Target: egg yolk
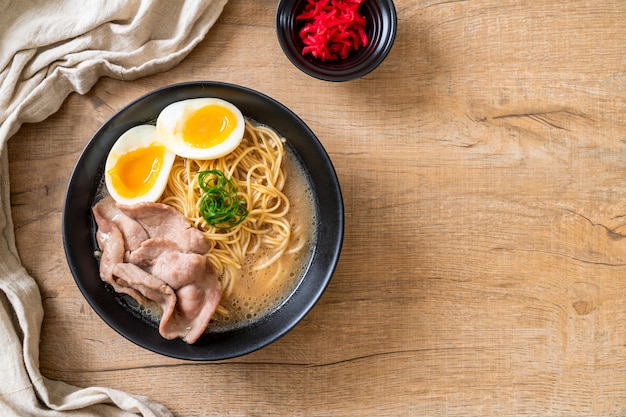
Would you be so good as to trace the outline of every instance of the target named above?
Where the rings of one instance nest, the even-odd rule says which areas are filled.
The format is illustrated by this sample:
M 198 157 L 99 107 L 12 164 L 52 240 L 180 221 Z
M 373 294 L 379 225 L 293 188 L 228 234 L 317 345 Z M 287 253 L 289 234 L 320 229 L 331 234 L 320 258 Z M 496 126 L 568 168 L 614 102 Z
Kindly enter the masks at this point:
M 125 198 L 132 198 L 146 194 L 155 184 L 163 163 L 165 151 L 165 147 L 156 143 L 149 146 L 133 150 L 121 155 L 113 167 L 108 171 L 111 178 L 111 183 L 119 195 Z
M 215 104 L 211 104 L 200 108 L 186 119 L 182 128 L 182 134 L 185 142 L 193 147 L 200 148 L 209 148 L 219 144 L 226 140 L 236 127 L 237 123 L 237 119 L 234 113 L 227 108 Z

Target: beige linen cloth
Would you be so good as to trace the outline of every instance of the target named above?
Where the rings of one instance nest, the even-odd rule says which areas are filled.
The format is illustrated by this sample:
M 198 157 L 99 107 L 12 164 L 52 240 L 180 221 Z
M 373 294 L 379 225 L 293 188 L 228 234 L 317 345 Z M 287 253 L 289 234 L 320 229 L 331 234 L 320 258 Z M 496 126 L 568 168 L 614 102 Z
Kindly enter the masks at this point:
M 221 13 L 227 0 L 0 0 L 0 210 L 0 350 L 0 416 L 172 416 L 165 407 L 144 397 L 104 387 L 80 388 L 44 377 L 39 370 L 40 327 L 44 316 L 38 286 L 22 266 L 15 244 L 14 233 L 10 212 L 7 141 L 23 123 L 41 121 L 56 111 L 70 92 L 86 93 L 101 76 L 130 80 L 169 69 L 181 61 L 206 34 Z

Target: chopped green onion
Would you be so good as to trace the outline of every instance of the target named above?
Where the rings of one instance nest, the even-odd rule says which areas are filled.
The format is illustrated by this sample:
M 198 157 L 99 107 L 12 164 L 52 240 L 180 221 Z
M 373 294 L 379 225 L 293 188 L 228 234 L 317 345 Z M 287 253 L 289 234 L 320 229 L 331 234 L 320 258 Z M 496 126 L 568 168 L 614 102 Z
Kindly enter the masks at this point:
M 246 206 L 246 201 L 238 195 L 238 189 L 234 182 L 226 177 L 223 172 L 216 170 L 202 171 L 198 173 L 198 183 L 203 192 L 199 204 L 200 215 L 203 217 L 207 224 L 218 229 L 223 230 L 232 228 L 244 221 L 248 214 Z

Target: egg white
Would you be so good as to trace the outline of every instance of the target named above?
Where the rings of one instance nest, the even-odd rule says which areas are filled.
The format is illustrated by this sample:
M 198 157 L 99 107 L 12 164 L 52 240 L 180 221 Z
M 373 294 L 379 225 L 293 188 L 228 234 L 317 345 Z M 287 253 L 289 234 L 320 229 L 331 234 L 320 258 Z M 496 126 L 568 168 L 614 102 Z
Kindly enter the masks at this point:
M 245 120 L 240 110 L 230 102 L 216 98 L 197 98 L 174 102 L 163 109 L 158 116 L 156 123 L 159 140 L 169 149 L 177 155 L 185 158 L 203 160 L 216 159 L 233 151 L 240 143 L 243 137 L 245 128 Z M 209 147 L 200 147 L 191 145 L 185 141 L 181 129 L 184 124 L 198 109 L 210 105 L 216 105 L 230 110 L 235 117 L 236 123 L 235 128 L 227 138 L 221 142 Z
M 105 184 L 110 195 L 114 198 L 116 202 L 129 205 L 142 202 L 154 202 L 158 200 L 165 189 L 176 155 L 170 151 L 166 147 L 156 181 L 150 189 L 146 193 L 130 197 L 123 197 L 115 187 L 111 177 L 110 172 L 115 166 L 122 156 L 132 151 L 150 146 L 156 143 L 164 147 L 158 140 L 156 128 L 154 125 L 139 125 L 128 130 L 117 139 L 109 153 L 105 165 Z

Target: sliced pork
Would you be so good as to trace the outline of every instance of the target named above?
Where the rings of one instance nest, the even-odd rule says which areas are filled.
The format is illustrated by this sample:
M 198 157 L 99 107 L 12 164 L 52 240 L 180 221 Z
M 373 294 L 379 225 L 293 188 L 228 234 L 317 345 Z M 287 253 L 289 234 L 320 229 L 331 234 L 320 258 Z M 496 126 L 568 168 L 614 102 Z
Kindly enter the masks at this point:
M 117 292 L 129 295 L 142 304 L 150 300 L 160 305 L 163 311 L 159 328 L 160 335 L 168 339 L 181 338 L 188 343 L 195 343 L 205 330 L 221 299 L 221 286 L 212 266 L 205 255 L 211 246 L 201 232 L 193 227 L 184 216 L 168 205 L 156 203 L 142 203 L 130 206 L 116 204 L 112 198 L 106 197 L 94 206 L 93 211 L 98 228 L 96 235 L 102 254 L 100 261 L 100 275 L 102 280 L 110 284 Z
M 124 240 L 125 250 L 132 251 L 139 247 L 141 243 L 149 238 L 149 234 L 143 226 L 136 221 L 125 214 L 120 210 L 113 199 L 109 197 L 102 200 L 93 208 L 94 216 L 100 228 L 100 221 L 112 222 L 121 232 Z
M 139 203 L 131 206 L 123 205 L 118 205 L 118 208 L 125 214 L 134 220 L 143 227 L 150 237 L 161 237 L 177 243 L 183 252 L 192 252 L 204 254 L 209 250 L 210 244 L 201 232 L 192 226 L 186 218 L 175 209 L 169 205 L 154 203 Z
M 178 301 L 175 315 L 165 323 L 161 321 L 161 334 L 167 338 L 181 337 L 188 341 L 195 340 L 201 336 L 218 306 L 221 296 L 221 288 L 218 280 L 209 278 L 216 275 L 204 255 L 175 252 L 167 252 L 159 256 L 151 269 L 153 275 L 161 279 L 174 289 L 178 297 Z
M 174 312 L 176 307 L 177 297 L 174 290 L 161 280 L 137 266 L 130 263 L 118 263 L 114 268 L 114 274 L 117 280 L 119 286 L 133 289 L 140 293 L 145 299 L 150 300 L 158 304 L 162 309 L 163 313 L 163 317 L 171 317 Z
M 133 263 L 143 268 L 148 269 L 152 267 L 160 256 L 172 252 L 180 252 L 180 247 L 174 242 L 170 240 L 162 238 L 153 238 L 145 241 L 142 244 L 137 250 L 130 252 L 126 258 L 126 261 Z

